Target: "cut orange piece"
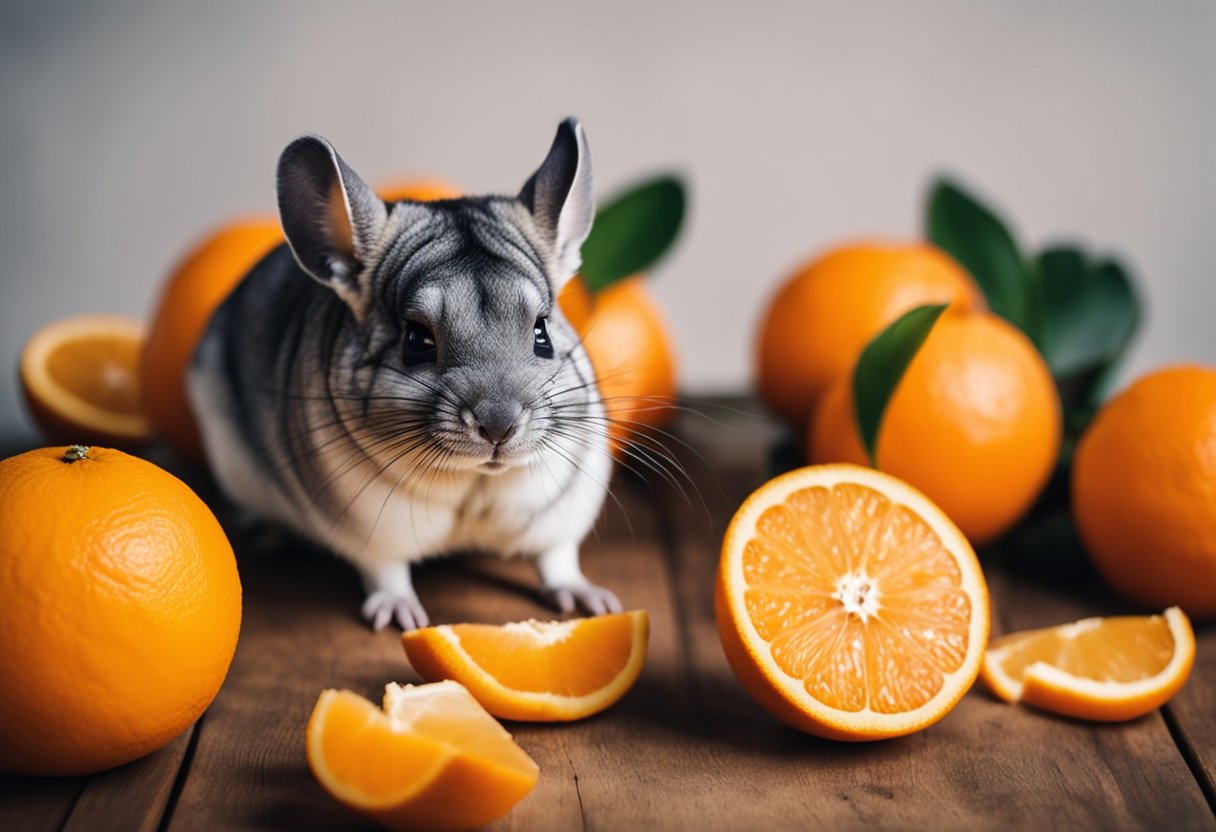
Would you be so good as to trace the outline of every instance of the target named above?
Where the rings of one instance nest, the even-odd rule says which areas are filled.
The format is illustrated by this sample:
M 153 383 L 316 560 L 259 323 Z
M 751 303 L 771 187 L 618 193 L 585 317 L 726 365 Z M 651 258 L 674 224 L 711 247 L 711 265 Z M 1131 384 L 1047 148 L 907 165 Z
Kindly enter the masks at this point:
M 383 710 L 351 691 L 327 690 L 320 695 L 307 727 L 308 764 L 321 785 L 339 802 L 391 829 L 459 830 L 476 828 L 503 816 L 531 790 L 538 779 L 538 766 L 464 688 L 453 682 L 419 686 L 386 685 Z
M 144 326 L 139 320 L 119 315 L 89 314 L 60 320 L 38 330 L 25 344 L 20 361 L 20 381 L 31 415 L 49 439 L 60 442 L 104 445 L 129 448 L 147 442 L 151 437 L 151 428 L 141 409 L 136 372 L 138 355 L 144 335 Z
M 947 714 L 975 681 L 990 628 L 986 582 L 972 548 L 957 527 L 924 495 L 892 476 L 850 464 L 801 468 L 766 483 L 746 500 L 727 527 L 718 574 L 716 604 L 719 633 L 730 665 L 745 689 L 770 712 L 794 727 L 819 736 L 849 741 L 874 740 L 907 734 L 928 727 Z
M 402 640 L 408 657 L 415 670 L 427 680 L 453 679 L 463 684 L 490 713 L 501 718 L 530 721 L 569 721 L 593 715 L 619 701 L 635 682 L 644 663 L 649 629 L 648 615 L 643 609 L 617 614 L 555 622 L 526 621 L 498 626 L 475 624 L 444 625 L 403 633 Z
M 1190 673 L 1195 657 L 1195 641 L 1190 621 L 1178 607 L 1170 607 L 1162 615 L 1091 618 L 1054 627 L 1014 633 L 995 639 L 986 653 L 981 673 L 982 680 L 999 697 L 1010 702 L 1021 702 L 1067 716 L 1100 721 L 1121 721 L 1137 718 L 1163 705 L 1182 687 Z

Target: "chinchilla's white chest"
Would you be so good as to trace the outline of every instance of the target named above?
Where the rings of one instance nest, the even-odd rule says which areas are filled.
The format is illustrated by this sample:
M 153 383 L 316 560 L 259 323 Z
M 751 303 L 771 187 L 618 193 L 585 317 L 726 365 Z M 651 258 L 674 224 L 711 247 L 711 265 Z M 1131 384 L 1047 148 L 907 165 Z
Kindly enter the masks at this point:
M 591 529 L 602 505 L 611 471 L 611 460 L 606 446 L 592 449 L 578 448 L 578 454 L 539 459 L 533 464 L 496 474 L 460 471 L 418 470 L 391 470 L 369 482 L 352 478 L 343 523 L 329 527 L 330 544 L 355 562 L 365 565 L 417 559 L 459 551 L 484 551 L 507 555 L 532 555 L 546 550 L 561 542 L 580 539 Z

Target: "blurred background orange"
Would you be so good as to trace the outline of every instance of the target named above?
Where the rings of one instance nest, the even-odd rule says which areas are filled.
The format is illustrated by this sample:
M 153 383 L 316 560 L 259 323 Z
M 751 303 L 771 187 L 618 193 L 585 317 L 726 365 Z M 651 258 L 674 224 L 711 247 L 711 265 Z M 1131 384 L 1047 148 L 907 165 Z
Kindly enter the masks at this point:
M 1216 5 L 1199 3 L 997 2 L 713 4 L 620 2 L 585 6 L 549 1 L 527 4 L 328 3 L 269 0 L 255 4 L 7 3 L 0 33 L 0 253 L 0 366 L 15 367 L 21 345 L 41 324 L 79 312 L 109 311 L 147 318 L 169 271 L 194 241 L 227 217 L 274 210 L 273 169 L 281 147 L 301 132 L 320 132 L 371 182 L 418 174 L 458 183 L 472 192 L 514 191 L 542 157 L 559 118 L 574 113 L 588 129 L 600 194 L 608 194 L 653 171 L 678 169 L 691 184 L 689 223 L 675 251 L 650 277 L 649 287 L 671 328 L 683 391 L 699 395 L 750 388 L 758 321 L 778 284 L 811 255 L 858 234 L 910 237 L 920 233 L 922 196 L 932 173 L 950 170 L 1018 219 L 1021 239 L 1036 248 L 1061 228 L 1129 262 L 1152 306 L 1120 381 L 1170 359 L 1216 360 L 1209 319 L 1216 297 L 1208 252 L 1210 218 L 1216 214 L 1216 48 Z M 19 404 L 15 372 L 0 373 L 0 435 L 33 432 Z

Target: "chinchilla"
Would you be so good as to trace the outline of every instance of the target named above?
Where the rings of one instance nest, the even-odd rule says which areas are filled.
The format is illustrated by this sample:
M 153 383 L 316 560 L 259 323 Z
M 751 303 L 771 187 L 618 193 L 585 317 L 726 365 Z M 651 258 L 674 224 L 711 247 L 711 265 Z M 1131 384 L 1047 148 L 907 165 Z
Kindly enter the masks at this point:
M 287 241 L 257 265 L 215 313 L 194 357 L 187 385 L 210 465 L 222 488 L 240 506 L 283 524 L 342 555 L 360 571 L 367 594 L 361 612 L 379 630 L 393 619 L 405 630 L 428 625 L 428 617 L 411 584 L 411 563 L 460 550 L 534 557 L 544 589 L 563 612 L 580 605 L 595 614 L 622 609 L 613 593 L 588 581 L 579 565 L 579 546 L 601 510 L 611 469 L 605 414 L 591 363 L 555 299 L 577 269 L 594 214 L 590 160 L 582 127 L 572 118 L 562 123 L 546 158 L 517 195 L 462 198 L 429 203 L 382 201 L 322 137 L 305 136 L 291 143 L 281 155 L 276 181 L 280 216 Z

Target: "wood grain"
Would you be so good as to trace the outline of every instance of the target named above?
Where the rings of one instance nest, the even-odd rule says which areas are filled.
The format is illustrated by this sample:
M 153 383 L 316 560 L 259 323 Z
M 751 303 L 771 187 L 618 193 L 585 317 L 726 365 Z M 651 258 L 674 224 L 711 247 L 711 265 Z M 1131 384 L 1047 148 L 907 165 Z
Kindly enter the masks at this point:
M 134 762 L 90 777 L 62 827 L 65 832 L 101 832 L 108 829 L 117 832 L 156 832 L 168 810 L 173 789 L 183 765 L 188 765 L 187 752 L 196 724 L 162 749 Z
M 819 740 L 789 729 L 758 707 L 738 685 L 720 649 L 711 596 L 721 538 L 736 506 L 764 479 L 763 460 L 777 429 L 752 406 L 735 402 L 684 417 L 669 445 L 693 482 L 680 490 L 651 471 L 649 485 L 633 476 L 618 476 L 612 502 L 583 552 L 588 575 L 617 591 L 628 608 L 646 608 L 652 620 L 648 660 L 636 687 L 610 710 L 581 722 L 554 725 L 509 723 L 507 727 L 542 768 L 537 788 L 493 830 L 650 830 L 987 828 L 1216 829 L 1211 785 L 1216 765 L 1216 629 L 1200 630 L 1200 654 L 1191 681 L 1165 711 L 1124 725 L 1092 725 L 1008 705 L 975 688 L 942 722 L 914 736 L 879 743 L 849 744 Z M 386 681 L 417 682 L 395 632 L 371 633 L 357 614 L 362 594 L 352 569 L 300 542 L 262 551 L 251 540 L 236 539 L 245 590 L 245 613 L 240 643 L 227 682 L 194 732 L 145 760 L 92 778 L 42 779 L 0 777 L 0 830 L 374 829 L 330 799 L 310 776 L 304 752 L 304 728 L 317 696 L 326 687 L 348 688 L 378 701 Z M 466 557 L 433 562 L 418 570 L 416 587 L 436 623 L 557 618 L 537 591 L 535 573 L 528 562 Z M 1095 585 L 1056 585 L 1033 581 L 986 555 L 995 632 L 1057 623 L 1088 615 L 1125 611 L 1120 601 Z M 194 478 L 194 486 L 208 495 L 208 482 Z
M 1196 777 L 1199 781 L 1210 804 L 1216 812 L 1216 622 L 1207 622 L 1196 627 L 1197 653 L 1192 674 L 1186 685 L 1164 709 L 1165 716 Z
M 980 688 L 973 689 L 943 721 L 918 735 L 884 742 L 851 746 L 804 737 L 778 723 L 753 703 L 734 679 L 718 646 L 711 594 L 723 526 L 746 495 L 764 479 L 757 465 L 769 436 L 751 429 L 742 417 L 708 432 L 729 431 L 730 439 L 690 441 L 710 458 L 707 465 L 685 456 L 717 521 L 713 530 L 671 497 L 660 514 L 670 519 L 673 570 L 679 575 L 678 609 L 688 639 L 705 738 L 715 742 L 719 768 L 738 772 L 737 782 L 724 795 L 767 786 L 767 800 L 733 799 L 712 816 L 730 819 L 717 828 L 826 824 L 830 828 L 1023 828 L 1046 824 L 1052 828 L 1156 829 L 1213 827 L 1214 817 L 1159 715 L 1126 725 L 1099 726 L 1059 719 L 997 701 Z M 1078 602 L 1002 578 L 992 582 L 995 606 L 1010 625 L 1020 628 L 1063 614 L 1061 603 L 1076 611 Z

